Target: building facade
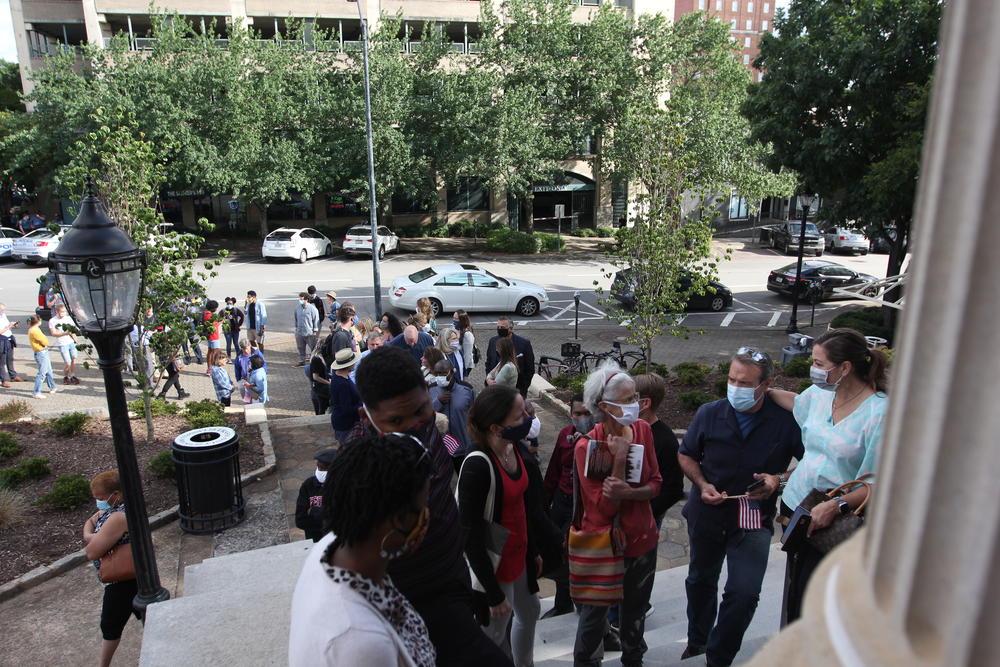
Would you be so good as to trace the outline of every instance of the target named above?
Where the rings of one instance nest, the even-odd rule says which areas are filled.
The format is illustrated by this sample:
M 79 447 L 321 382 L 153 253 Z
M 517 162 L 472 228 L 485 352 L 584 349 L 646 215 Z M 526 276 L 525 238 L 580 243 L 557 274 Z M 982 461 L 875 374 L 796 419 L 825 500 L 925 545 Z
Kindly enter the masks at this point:
M 755 81 L 760 81 L 763 73 L 754 68 L 752 64 L 759 53 L 759 42 L 763 34 L 772 32 L 776 0 L 675 0 L 674 20 L 694 11 L 703 11 L 729 25 L 731 37 L 738 43 L 737 56 L 750 73 Z

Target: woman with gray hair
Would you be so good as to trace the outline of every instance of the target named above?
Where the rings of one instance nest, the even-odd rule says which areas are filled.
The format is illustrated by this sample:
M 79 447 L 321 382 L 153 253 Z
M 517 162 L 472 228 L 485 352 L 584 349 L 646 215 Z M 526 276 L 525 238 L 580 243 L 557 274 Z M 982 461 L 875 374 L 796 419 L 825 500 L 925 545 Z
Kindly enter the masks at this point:
M 584 402 L 597 423 L 592 431 L 577 441 L 574 452 L 575 474 L 579 484 L 578 496 L 582 511 L 578 528 L 584 531 L 607 529 L 617 518 L 624 538 L 624 596 L 620 604 L 620 633 L 623 665 L 641 665 L 646 646 L 643 640 L 645 615 L 653 585 L 658 534 L 649 501 L 658 495 L 662 480 L 656 458 L 652 432 L 648 423 L 639 418 L 639 399 L 632 377 L 609 359 L 588 376 L 584 388 Z M 574 665 L 600 665 L 601 659 L 595 657 L 607 630 L 608 605 L 580 603 L 579 621 L 574 651 Z M 588 448 L 591 440 L 597 441 L 598 447 L 606 448 L 612 462 L 610 471 L 599 472 L 587 466 Z M 643 445 L 642 466 L 638 482 L 627 483 L 629 449 L 633 445 Z

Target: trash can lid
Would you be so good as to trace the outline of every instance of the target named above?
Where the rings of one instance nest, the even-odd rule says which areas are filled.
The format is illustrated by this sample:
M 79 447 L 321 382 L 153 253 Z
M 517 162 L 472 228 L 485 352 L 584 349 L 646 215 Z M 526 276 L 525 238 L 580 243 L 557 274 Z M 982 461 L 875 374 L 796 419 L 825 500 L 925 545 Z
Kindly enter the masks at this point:
M 179 447 L 190 448 L 203 448 L 219 446 L 236 438 L 236 434 L 235 430 L 229 427 L 205 427 L 185 432 L 177 436 L 174 441 L 174 444 Z

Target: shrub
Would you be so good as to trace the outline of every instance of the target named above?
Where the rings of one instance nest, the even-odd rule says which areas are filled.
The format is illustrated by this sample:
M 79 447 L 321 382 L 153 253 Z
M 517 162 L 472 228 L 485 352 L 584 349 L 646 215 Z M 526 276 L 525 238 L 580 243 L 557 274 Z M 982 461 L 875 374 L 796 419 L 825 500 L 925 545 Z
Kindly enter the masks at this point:
M 728 376 L 729 371 L 731 366 L 731 360 L 726 360 L 728 361 L 720 362 L 717 366 L 717 370 L 722 374 Z
M 893 362 L 894 356 L 894 348 L 886 348 L 882 350 L 886 355 L 887 359 L 886 363 L 887 367 L 891 367 Z
M 13 491 L 8 489 L 0 489 L 0 530 L 7 528 L 19 520 L 26 513 L 26 509 L 24 500 L 20 495 Z
M 23 475 L 19 467 L 15 466 L 0 469 L 0 489 L 12 489 L 19 485 L 24 480 Z
M 526 254 L 533 254 L 539 251 L 539 240 L 535 235 L 524 232 L 515 231 L 505 227 L 490 231 L 487 237 L 487 248 L 494 251 L 499 252 Z
M 153 457 L 148 464 L 149 471 L 155 476 L 163 478 L 176 478 L 176 468 L 172 456 L 171 451 L 167 450 L 160 453 Z
M 16 456 L 22 452 L 23 448 L 17 441 L 13 434 L 6 432 L 0 432 L 0 462 L 8 460 Z
M 176 403 L 168 403 L 165 399 L 153 398 L 150 402 L 150 409 L 152 416 L 163 416 L 176 415 L 180 413 L 183 407 Z M 132 412 L 138 415 L 145 415 L 145 409 L 143 399 L 139 398 L 128 403 L 128 409 Z
M 811 380 L 806 379 L 800 381 L 796 391 L 800 394 L 813 385 Z
M 219 402 L 209 399 L 205 399 L 197 402 L 188 403 L 185 418 L 191 428 L 193 429 L 216 426 L 226 426 L 224 409 Z
M 0 469 L 0 488 L 12 489 L 24 482 L 40 478 L 50 473 L 49 463 L 48 459 L 38 457 L 25 460 L 16 466 Z
M 594 238 L 598 236 L 597 230 L 589 228 L 583 227 L 582 228 L 578 228 L 575 234 L 577 237 L 586 238 Z
M 702 405 L 714 401 L 718 399 L 710 393 L 699 390 L 680 392 L 678 396 L 679 401 L 683 407 L 689 410 L 696 410 Z
M 609 226 L 599 226 L 596 228 L 595 235 L 598 237 L 607 238 L 615 236 L 615 229 Z
M 810 374 L 810 368 L 812 364 L 812 357 L 798 357 L 786 362 L 782 367 L 783 374 L 788 377 L 795 377 L 808 378 Z
M 38 502 L 46 504 L 54 509 L 65 510 L 71 510 L 91 499 L 91 489 L 88 480 L 81 474 L 75 473 L 61 476 L 54 483 L 51 490 L 40 498 Z
M 0 406 L 0 423 L 11 423 L 16 421 L 21 418 L 31 416 L 33 413 L 29 404 L 24 400 L 17 399 L 6 403 Z
M 859 309 L 842 313 L 833 318 L 830 324 L 831 328 L 851 328 L 859 331 L 862 335 L 879 337 L 888 340 L 887 345 L 891 347 L 893 343 L 894 330 L 883 325 L 884 307 L 864 307 Z
M 565 240 L 556 234 L 537 232 L 533 235 L 538 239 L 538 244 L 541 252 L 562 252 L 565 248 Z
M 674 366 L 673 370 L 680 382 L 685 385 L 691 386 L 700 384 L 711 370 L 709 366 L 695 362 L 683 362 Z
M 551 383 L 558 388 L 569 390 L 575 394 L 582 393 L 586 378 L 585 374 L 561 374 L 552 378 Z
M 728 377 L 723 377 L 717 379 L 715 383 L 715 390 L 718 395 L 722 397 L 727 396 L 728 392 Z
M 77 435 L 81 433 L 91 421 L 91 416 L 80 412 L 73 412 L 51 420 L 49 423 L 50 427 L 59 435 L 66 437 Z

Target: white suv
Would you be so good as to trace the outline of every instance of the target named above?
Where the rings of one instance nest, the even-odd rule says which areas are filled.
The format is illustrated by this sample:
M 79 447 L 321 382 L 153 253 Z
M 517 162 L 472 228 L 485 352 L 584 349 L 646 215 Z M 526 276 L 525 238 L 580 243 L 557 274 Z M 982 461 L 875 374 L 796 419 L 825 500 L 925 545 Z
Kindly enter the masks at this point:
M 846 253 L 867 255 L 869 251 L 870 242 L 863 232 L 856 229 L 839 226 L 835 226 L 825 230 L 824 234 L 827 249 L 835 253 L 839 252 Z
M 262 246 L 262 255 L 267 262 L 277 258 L 290 259 L 295 259 L 303 263 L 313 257 L 330 257 L 333 252 L 332 242 L 325 236 L 316 230 L 309 228 L 280 228 L 267 235 Z

